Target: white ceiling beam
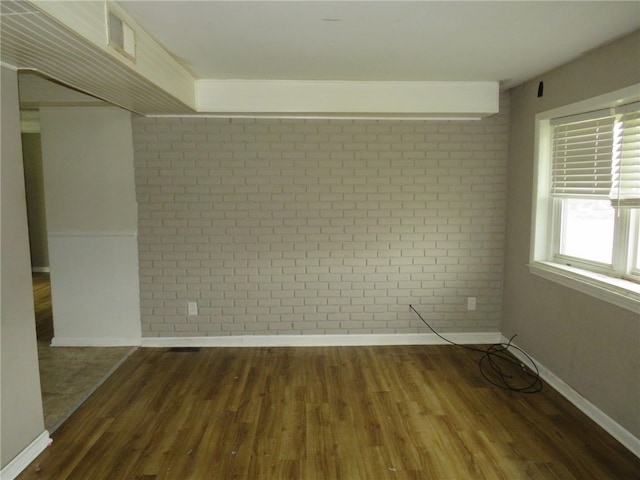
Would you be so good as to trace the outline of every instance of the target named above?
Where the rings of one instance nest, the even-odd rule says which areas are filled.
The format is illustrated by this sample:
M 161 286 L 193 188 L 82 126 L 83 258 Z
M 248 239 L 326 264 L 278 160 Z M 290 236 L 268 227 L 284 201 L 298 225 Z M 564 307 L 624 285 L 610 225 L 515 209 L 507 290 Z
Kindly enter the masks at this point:
M 499 108 L 499 82 L 479 82 L 363 81 L 305 81 L 271 80 L 196 80 L 196 110 L 201 113 L 217 116 L 310 118 L 368 118 L 403 119 L 478 119 L 497 113 Z

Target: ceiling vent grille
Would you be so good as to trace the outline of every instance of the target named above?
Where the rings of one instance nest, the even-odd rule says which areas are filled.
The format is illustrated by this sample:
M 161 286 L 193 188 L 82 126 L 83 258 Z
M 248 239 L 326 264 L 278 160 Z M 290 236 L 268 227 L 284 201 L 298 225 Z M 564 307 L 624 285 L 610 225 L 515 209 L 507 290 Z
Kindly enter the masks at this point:
M 107 16 L 108 45 L 118 52 L 131 60 L 135 61 L 136 54 L 135 41 L 135 31 L 116 14 L 112 11 L 108 9 Z

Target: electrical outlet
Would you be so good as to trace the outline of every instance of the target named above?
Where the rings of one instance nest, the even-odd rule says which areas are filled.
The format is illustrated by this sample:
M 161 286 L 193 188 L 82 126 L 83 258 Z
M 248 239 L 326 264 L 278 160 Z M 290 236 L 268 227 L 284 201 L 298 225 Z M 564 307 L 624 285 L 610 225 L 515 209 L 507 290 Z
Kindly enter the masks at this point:
M 476 297 L 468 297 L 467 300 L 467 310 L 474 311 L 472 310 L 476 310 L 476 305 L 477 301 Z
M 198 307 L 197 302 L 188 302 L 188 315 L 192 316 L 197 315 L 198 315 Z

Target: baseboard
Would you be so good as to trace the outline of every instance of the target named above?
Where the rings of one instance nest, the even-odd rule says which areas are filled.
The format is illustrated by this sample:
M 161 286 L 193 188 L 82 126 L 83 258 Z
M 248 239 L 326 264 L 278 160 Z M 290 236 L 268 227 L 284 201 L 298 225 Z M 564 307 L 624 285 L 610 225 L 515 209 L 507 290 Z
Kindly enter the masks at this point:
M 32 267 L 31 269 L 33 273 L 50 273 L 50 267 Z
M 30 444 L 24 449 L 10 462 L 0 471 L 0 480 L 13 480 L 35 460 L 52 442 L 48 431 L 44 431 Z
M 435 334 L 345 334 L 343 335 L 278 335 L 189 337 L 148 337 L 142 338 L 141 346 L 146 347 L 302 347 L 325 346 L 373 346 L 396 345 L 432 345 L 447 344 Z M 497 332 L 482 332 L 478 333 L 450 333 L 444 335 L 451 341 L 462 344 L 491 344 L 499 342 L 501 338 L 501 334 Z
M 532 357 L 531 358 L 538 368 L 541 378 L 568 400 L 586 415 L 611 435 L 636 456 L 640 458 L 640 440 L 593 404 L 538 361 Z M 516 349 L 510 350 L 510 352 L 527 364 L 529 363 L 524 354 Z M 507 338 L 503 336 L 501 342 L 506 343 L 510 342 Z
M 54 336 L 51 343 L 51 347 L 111 347 L 134 346 L 140 346 L 140 338 L 93 338 L 71 337 L 64 337 Z
M 210 347 L 276 347 L 333 346 L 420 345 L 438 345 L 447 343 L 435 334 L 352 334 L 330 335 L 257 335 L 223 336 L 179 337 L 112 338 L 95 338 L 65 337 L 53 336 L 51 347 L 94 347 L 127 346 L 160 347 L 183 347 L 187 346 Z M 501 341 L 501 334 L 497 332 L 460 333 L 456 332 L 445 334 L 446 338 L 456 343 L 465 344 L 492 344 Z

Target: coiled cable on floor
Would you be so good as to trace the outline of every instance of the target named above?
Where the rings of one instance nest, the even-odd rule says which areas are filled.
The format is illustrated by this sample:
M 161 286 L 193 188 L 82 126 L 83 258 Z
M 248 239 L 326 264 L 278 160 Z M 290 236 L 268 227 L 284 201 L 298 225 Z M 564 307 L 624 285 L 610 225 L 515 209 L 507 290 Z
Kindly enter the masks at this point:
M 511 343 L 516 336 L 512 336 L 507 343 L 500 343 L 491 345 L 485 350 L 471 346 L 456 343 L 444 337 L 433 328 L 411 304 L 410 308 L 431 331 L 444 341 L 455 346 L 478 352 L 483 354 L 478 363 L 481 374 L 489 383 L 506 390 L 521 393 L 536 393 L 542 390 L 542 382 L 539 375 L 539 371 L 533 359 L 518 347 Z M 526 365 L 509 352 L 509 349 L 514 349 L 521 353 L 530 365 Z

